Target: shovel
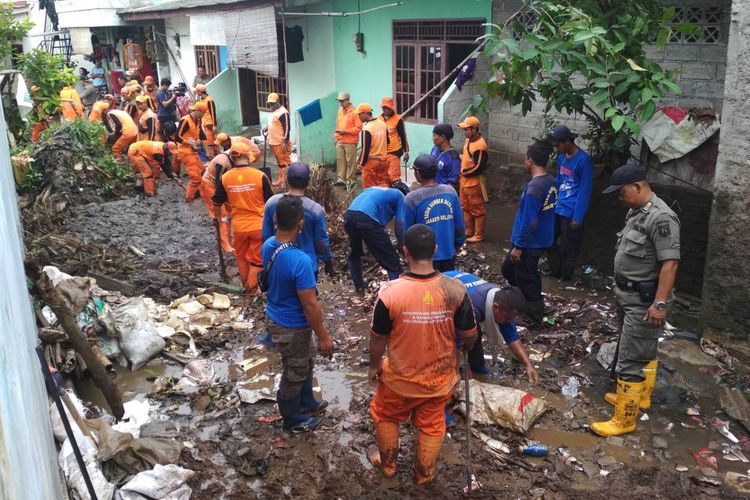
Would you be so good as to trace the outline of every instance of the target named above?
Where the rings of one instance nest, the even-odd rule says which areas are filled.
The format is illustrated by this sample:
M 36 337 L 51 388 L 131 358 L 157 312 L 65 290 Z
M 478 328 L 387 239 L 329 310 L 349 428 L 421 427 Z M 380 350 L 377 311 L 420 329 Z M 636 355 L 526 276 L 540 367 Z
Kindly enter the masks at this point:
M 266 160 L 267 158 L 267 140 L 268 134 L 265 130 L 262 134 L 264 138 L 263 160 L 263 164 L 260 170 L 268 177 L 269 181 L 272 181 L 272 178 L 270 170 L 267 166 Z

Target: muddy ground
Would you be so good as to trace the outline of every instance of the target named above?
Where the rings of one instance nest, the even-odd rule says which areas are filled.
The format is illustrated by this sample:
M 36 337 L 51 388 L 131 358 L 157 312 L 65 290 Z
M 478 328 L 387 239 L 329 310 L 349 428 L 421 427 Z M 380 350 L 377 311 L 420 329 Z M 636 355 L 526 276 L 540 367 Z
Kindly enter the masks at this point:
M 323 428 L 312 434 L 292 435 L 281 430 L 276 405 L 268 400 L 252 404 L 239 403 L 235 384 L 254 376 L 236 366 L 245 359 L 269 358 L 268 373 L 278 373 L 279 363 L 273 352 L 255 343 L 263 330 L 263 302 L 233 295 L 233 303 L 246 305 L 242 319 L 254 326 L 245 330 L 212 329 L 196 339 L 200 358 L 211 360 L 216 374 L 210 385 L 190 394 L 171 389 L 154 394 L 154 386 L 179 377 L 184 366 L 168 357 L 158 357 L 136 372 L 119 367 L 117 378 L 126 398 L 147 399 L 153 405 L 151 421 L 141 435 L 170 436 L 184 443 L 180 466 L 197 471 L 190 482 L 195 498 L 456 498 L 465 484 L 465 428 L 462 418 L 445 440 L 436 481 L 423 489 L 412 482 L 414 447 L 413 429 L 402 425 L 398 476 L 385 481 L 367 459 L 375 441 L 368 406 L 374 390 L 366 383 L 369 317 L 379 281 L 385 279 L 377 270 L 370 272 L 370 289 L 364 298 L 355 295 L 349 278 L 342 272 L 345 244 L 334 248 L 340 274 L 332 280 L 321 273 L 320 298 L 336 349 L 333 361 L 316 358 L 315 375 L 323 397 L 331 402 Z M 548 457 L 532 459 L 513 452 L 501 464 L 474 440 L 474 470 L 484 489 L 472 496 L 491 498 L 622 498 L 649 497 L 672 498 L 743 497 L 725 482 L 726 472 L 747 473 L 750 464 L 723 458 L 729 441 L 712 426 L 716 419 L 730 420 L 730 429 L 741 441 L 736 447 L 750 456 L 748 431 L 722 413 L 717 394 L 721 385 L 737 387 L 749 394 L 749 376 L 739 370 L 748 366 L 746 359 L 731 371 L 701 350 L 697 343 L 666 335 L 660 347 L 662 361 L 652 408 L 633 434 L 604 440 L 591 434 L 586 427 L 591 420 L 610 416 L 611 409 L 601 397 L 611 384 L 607 373 L 595 360 L 600 345 L 615 338 L 616 322 L 606 275 L 581 282 L 561 284 L 545 279 L 546 300 L 557 308 L 543 327 L 521 321 L 526 346 L 542 377 L 540 386 L 531 389 L 521 369 L 504 346 L 485 350 L 496 358 L 490 364 L 496 382 L 530 391 L 549 402 L 550 410 L 541 417 L 527 438 L 550 446 Z M 124 279 L 163 304 L 218 279 L 214 232 L 202 202 L 184 203 L 181 188 L 167 182 L 154 199 L 130 198 L 76 208 L 62 230 L 70 236 L 89 242 L 112 246 L 132 261 Z M 458 267 L 500 284 L 499 265 L 513 208 L 492 207 L 491 241 L 470 248 L 459 259 Z M 495 426 L 483 426 L 481 431 L 515 448 L 526 439 Z M 78 381 L 80 396 L 103 406 L 101 395 L 87 381 Z M 582 382 L 581 393 L 569 399 L 560 390 L 572 374 Z M 715 465 L 699 467 L 693 454 L 706 447 L 716 458 Z M 147 255 L 134 257 L 129 244 Z M 171 343 L 170 350 L 179 353 L 182 345 Z M 230 274 L 237 277 L 231 257 Z M 565 459 L 562 449 L 577 460 Z

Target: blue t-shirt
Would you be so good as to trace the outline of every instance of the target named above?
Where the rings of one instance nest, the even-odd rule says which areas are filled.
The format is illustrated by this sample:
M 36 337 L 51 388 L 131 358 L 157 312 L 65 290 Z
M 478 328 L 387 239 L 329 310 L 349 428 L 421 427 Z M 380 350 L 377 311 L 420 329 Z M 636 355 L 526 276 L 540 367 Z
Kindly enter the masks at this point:
M 312 263 L 314 271 L 318 270 L 319 259 L 329 263 L 332 259 L 324 209 L 310 198 L 303 196 L 301 198 L 303 205 L 305 221 L 302 230 L 298 235 L 295 241 L 298 247 L 307 254 Z M 264 242 L 275 234 L 276 227 L 274 218 L 277 204 L 285 194 L 281 193 L 271 197 L 265 204 L 262 231 L 262 238 Z
M 557 160 L 558 170 L 557 182 L 558 186 L 558 200 L 556 208 L 556 213 L 564 217 L 570 218 L 575 222 L 583 222 L 590 202 L 593 178 L 593 167 L 591 158 L 582 148 L 577 153 L 569 159 L 563 154 L 559 155 Z
M 459 198 L 454 188 L 449 185 L 439 184 L 432 186 L 423 186 L 411 192 L 405 197 L 403 215 L 404 213 L 403 228 L 404 234 L 414 224 L 426 224 L 432 229 L 436 236 L 437 251 L 433 260 L 447 260 L 455 257 L 455 248 L 462 246 L 466 239 L 464 220 Z
M 500 288 L 499 286 L 488 282 L 474 275 L 464 272 L 455 270 L 446 272 L 443 274 L 457 279 L 463 283 L 467 290 L 467 292 L 472 303 L 477 324 L 487 321 L 485 306 L 487 295 L 492 288 Z M 514 319 L 506 323 L 498 324 L 500 332 L 507 345 L 520 339 Z M 489 318 L 490 321 L 494 321 L 494 318 Z
M 437 170 L 436 181 L 440 184 L 457 184 L 460 171 L 460 157 L 458 152 L 454 149 L 452 147 L 445 151 L 441 152 L 437 146 L 434 146 L 431 151 L 431 156 L 437 159 Z
M 535 177 L 526 185 L 519 202 L 519 207 L 513 225 L 511 239 L 512 244 L 519 248 L 545 249 L 553 246 L 555 227 L 555 207 L 557 200 L 557 184 L 555 179 L 549 175 Z
M 278 253 L 268 276 L 268 283 L 266 315 L 277 324 L 287 328 L 307 328 L 309 325 L 296 291 L 316 288 L 315 277 L 310 259 L 301 249 L 294 247 L 284 249 Z M 264 270 L 267 267 L 273 253 L 280 246 L 274 235 L 262 245 L 262 257 Z
M 174 119 L 176 106 L 176 99 L 170 106 L 166 107 L 162 106 L 162 102 L 169 100 L 172 96 L 168 93 L 160 89 L 159 88 L 156 95 L 158 107 L 158 118 L 170 118 Z
M 399 226 L 403 220 L 404 196 L 398 189 L 377 186 L 368 188 L 361 192 L 352 202 L 348 210 L 362 212 L 383 226 L 386 226 L 395 216 L 397 223 L 397 229 L 396 233 L 397 237 L 401 238 L 402 232 Z
M 92 84 L 96 87 L 102 87 L 106 86 L 105 73 L 104 68 L 99 68 L 93 67 L 89 73 L 89 76 L 93 79 Z

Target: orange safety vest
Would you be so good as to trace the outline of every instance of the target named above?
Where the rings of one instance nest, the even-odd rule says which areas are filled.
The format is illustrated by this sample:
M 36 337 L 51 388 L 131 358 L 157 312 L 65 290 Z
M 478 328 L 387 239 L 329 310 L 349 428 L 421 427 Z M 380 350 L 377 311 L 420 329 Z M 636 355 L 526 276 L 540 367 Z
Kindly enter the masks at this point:
M 200 123 L 196 122 L 189 113 L 181 118 L 178 127 L 178 137 L 183 141 L 190 139 L 198 143 L 201 139 L 202 128 Z M 180 142 L 178 148 L 183 149 L 188 149 L 193 150 L 192 146 L 188 145 L 183 142 Z
M 250 166 L 243 166 L 233 168 L 222 175 L 221 181 L 227 194 L 227 202 L 232 211 L 234 231 L 244 233 L 262 230 L 265 203 L 263 185 L 264 173 Z
M 138 132 L 136 124 L 127 112 L 123 110 L 110 110 L 107 116 L 110 123 L 110 127 L 113 131 L 117 130 L 117 126 L 119 123 L 121 130 L 121 135 L 124 137 L 136 137 Z
M 388 130 L 386 124 L 381 120 L 373 119 L 363 124 L 362 131 L 362 147 L 364 144 L 364 138 L 365 132 L 369 132 L 371 137 L 371 141 L 369 153 L 369 158 L 377 157 L 384 160 L 387 152 L 388 136 Z
M 132 144 L 128 152 L 133 155 L 140 156 L 150 162 L 158 162 L 155 156 L 160 155 L 163 157 L 165 156 L 164 149 L 165 142 L 146 140 L 141 140 Z
M 207 104 L 207 110 L 204 114 L 202 118 L 202 124 L 204 127 L 208 125 L 217 126 L 215 103 L 211 96 L 206 96 L 201 100 Z
M 220 168 L 225 172 L 232 168 L 232 164 L 228 154 L 223 153 L 219 153 L 209 163 L 202 177 L 202 181 L 208 183 L 213 188 L 215 184 L 216 173 Z
M 390 118 L 386 119 L 384 115 L 379 115 L 378 119 L 382 120 L 386 124 L 389 142 L 388 141 L 387 153 L 395 152 L 403 148 L 403 153 L 408 153 L 408 144 L 402 145 L 397 126 L 402 117 L 398 114 L 394 113 Z
M 361 122 L 354 106 L 350 104 L 346 109 L 340 107 L 337 113 L 336 124 L 336 130 L 348 131 L 345 133 L 335 133 L 335 141 L 345 144 L 357 144 L 358 140 L 358 135 L 362 128 L 362 122 Z
M 64 119 L 72 121 L 84 116 L 84 109 L 79 95 L 76 89 L 70 86 L 62 89 L 60 93 L 61 107 L 61 113 Z
M 287 109 L 283 106 L 281 106 L 272 112 L 269 118 L 268 127 L 268 141 L 269 145 L 274 146 L 280 145 L 286 140 L 286 136 L 284 128 L 281 122 L 281 117 L 285 114 L 287 114 L 287 126 L 290 126 L 289 113 Z
M 477 165 L 474 160 L 474 153 L 477 151 L 482 151 L 486 155 L 489 147 L 482 136 L 473 141 L 466 139 L 464 144 L 463 153 L 461 156 L 461 176 L 460 185 L 463 187 L 471 187 L 479 185 L 480 181 L 479 176 L 467 177 L 463 176 L 465 172 L 470 172 L 477 167 Z
M 139 128 L 138 133 L 138 141 L 154 141 L 157 135 L 158 123 L 159 123 L 156 114 L 149 108 L 145 111 L 141 112 L 138 121 Z M 152 119 L 151 126 L 151 131 L 148 130 L 148 121 Z
M 104 109 L 109 109 L 110 103 L 107 101 L 96 101 L 93 105 L 88 117 L 88 120 L 92 122 L 100 122 L 102 119 Z

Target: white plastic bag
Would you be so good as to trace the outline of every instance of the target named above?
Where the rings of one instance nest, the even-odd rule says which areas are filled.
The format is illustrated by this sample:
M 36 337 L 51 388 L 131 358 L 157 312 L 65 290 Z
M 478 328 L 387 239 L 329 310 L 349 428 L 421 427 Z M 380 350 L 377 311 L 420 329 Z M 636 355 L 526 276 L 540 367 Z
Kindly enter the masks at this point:
M 166 344 L 158 332 L 155 324 L 150 320 L 147 307 L 142 298 L 134 298 L 123 304 L 113 308 L 117 328 L 120 334 L 120 345 L 124 354 L 131 364 L 134 371 L 162 351 Z
M 91 439 L 78 432 L 74 432 L 75 437 L 98 499 L 111 499 L 115 492 L 115 485 L 107 481 L 102 472 L 100 464 L 97 458 L 97 447 Z M 58 458 L 59 463 L 69 486 L 72 491 L 72 498 L 86 500 L 91 498 L 69 439 L 67 439 L 61 448 Z
M 171 464 L 165 466 L 156 464 L 152 470 L 140 472 L 121 488 L 115 496 L 115 500 L 143 500 L 147 499 L 168 500 L 189 500 L 193 490 L 184 483 L 193 475 L 193 471 Z

